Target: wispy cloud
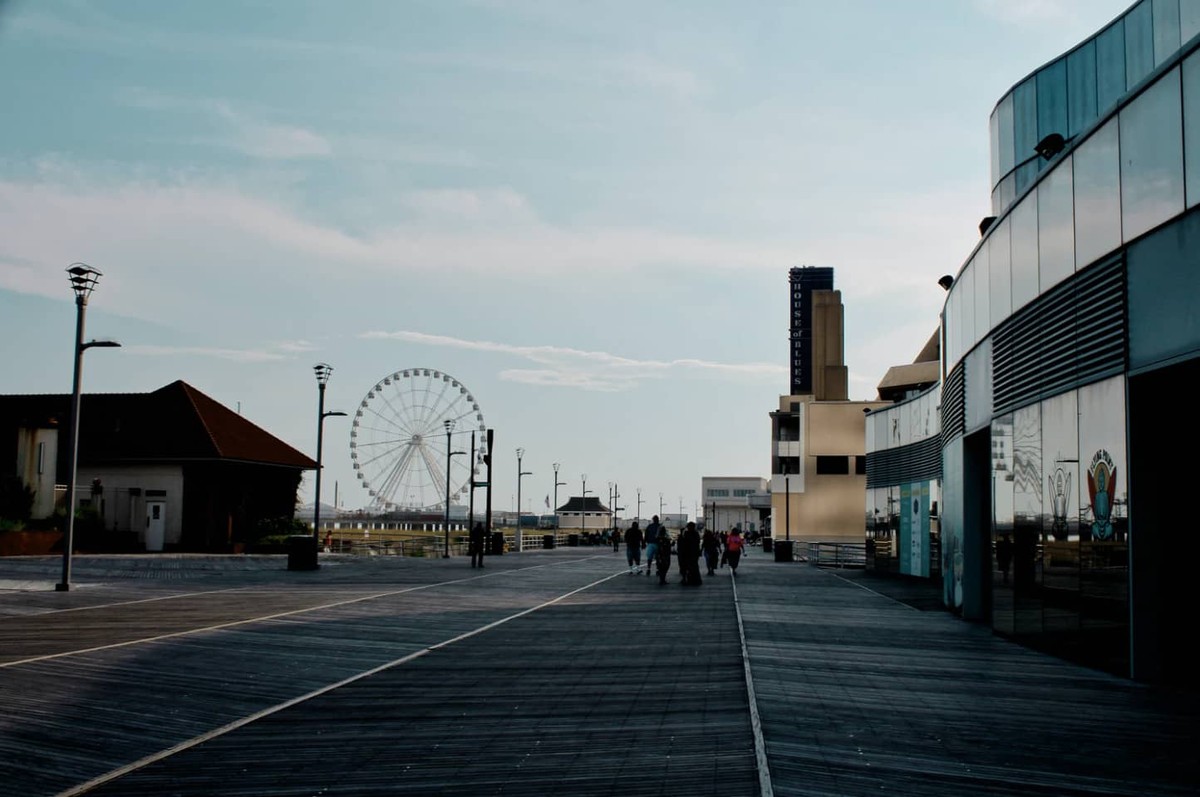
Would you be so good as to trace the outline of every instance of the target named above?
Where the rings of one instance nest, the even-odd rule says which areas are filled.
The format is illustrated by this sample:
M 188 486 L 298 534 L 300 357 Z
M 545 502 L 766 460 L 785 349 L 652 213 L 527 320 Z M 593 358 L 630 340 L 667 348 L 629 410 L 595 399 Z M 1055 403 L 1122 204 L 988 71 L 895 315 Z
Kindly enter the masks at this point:
M 226 100 L 197 97 L 179 97 L 141 87 L 128 87 L 118 92 L 117 100 L 126 106 L 155 111 L 184 113 L 202 116 L 215 129 L 211 135 L 197 137 L 197 142 L 230 148 L 249 156 L 268 159 L 286 159 L 325 156 L 332 153 L 332 146 L 327 138 L 311 130 L 298 126 L 268 121 L 257 114 L 236 108 Z
M 603 352 L 544 345 L 534 346 L 465 339 L 406 330 L 396 331 L 371 331 L 363 333 L 358 337 L 368 340 L 398 340 L 425 346 L 446 347 L 514 356 L 544 366 L 536 369 L 507 369 L 500 372 L 500 378 L 510 381 L 549 386 L 571 387 L 600 391 L 621 391 L 635 388 L 640 381 L 687 375 L 735 379 L 761 379 L 765 382 L 778 382 L 786 373 L 785 367 L 771 363 L 724 363 L 688 358 L 668 360 L 642 360 Z
M 249 364 L 280 361 L 293 359 L 295 355 L 315 351 L 318 347 L 305 341 L 295 341 L 270 344 L 257 348 L 238 349 L 230 348 L 187 346 L 174 346 L 139 344 L 123 347 L 126 354 L 155 357 L 197 357 Z

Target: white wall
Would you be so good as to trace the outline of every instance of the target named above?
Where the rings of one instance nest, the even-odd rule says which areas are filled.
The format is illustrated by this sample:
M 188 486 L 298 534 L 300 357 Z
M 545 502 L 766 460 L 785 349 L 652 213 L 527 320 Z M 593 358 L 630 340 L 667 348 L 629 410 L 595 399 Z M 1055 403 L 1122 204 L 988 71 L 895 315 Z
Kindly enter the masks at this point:
M 137 531 L 139 541 L 145 542 L 147 500 L 160 500 L 165 502 L 165 544 L 178 544 L 182 538 L 183 479 L 182 466 L 156 466 L 110 467 L 78 468 L 75 500 L 92 500 L 92 481 L 97 478 L 101 479 L 103 491 L 94 505 L 102 506 L 105 529 L 120 531 L 129 530 Z M 147 491 L 163 491 L 163 496 L 148 496 Z M 140 495 L 130 495 L 131 488 L 140 491 Z

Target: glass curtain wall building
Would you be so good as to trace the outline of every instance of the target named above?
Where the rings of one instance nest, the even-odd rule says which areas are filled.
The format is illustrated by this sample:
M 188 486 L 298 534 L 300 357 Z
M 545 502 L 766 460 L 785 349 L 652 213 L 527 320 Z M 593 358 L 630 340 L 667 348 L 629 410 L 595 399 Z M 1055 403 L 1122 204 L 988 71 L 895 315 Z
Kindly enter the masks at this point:
M 945 603 L 970 619 L 989 622 L 996 631 L 1103 669 L 1144 680 L 1183 681 L 1188 537 L 1184 453 L 1200 443 L 1186 408 L 1174 405 L 1200 373 L 1200 70 L 1200 3 L 1187 0 L 1142 0 L 1093 37 L 1023 80 L 1000 100 L 991 117 L 993 220 L 951 286 L 942 313 L 941 431 L 942 461 L 941 545 L 961 556 L 961 567 L 945 573 Z

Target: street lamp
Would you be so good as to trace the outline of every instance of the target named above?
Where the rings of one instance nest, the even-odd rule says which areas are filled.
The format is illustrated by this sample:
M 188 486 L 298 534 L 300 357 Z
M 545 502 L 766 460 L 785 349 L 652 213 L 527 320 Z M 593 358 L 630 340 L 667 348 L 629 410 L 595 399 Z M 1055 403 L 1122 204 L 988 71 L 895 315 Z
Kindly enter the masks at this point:
M 638 487 L 640 488 L 636 488 L 637 496 L 637 518 L 640 522 L 640 508 L 643 502 L 641 496 L 642 492 L 642 488 Z
M 583 538 L 586 534 L 585 525 L 585 519 L 586 497 L 588 493 L 586 486 L 587 474 L 581 474 L 582 489 L 581 494 L 581 505 L 580 509 L 581 519 L 581 543 Z
M 315 562 L 315 551 L 319 550 L 321 486 L 323 443 L 323 422 L 326 417 L 341 416 L 346 416 L 345 412 L 337 411 L 325 412 L 324 407 L 325 390 L 333 369 L 329 364 L 319 363 L 312 367 L 317 380 L 319 395 L 318 419 L 317 458 L 316 481 L 315 486 L 314 527 L 313 535 L 314 551 L 314 564 Z
M 786 460 L 781 462 L 781 467 L 785 483 L 785 539 L 790 541 L 790 491 L 788 467 Z
M 516 451 L 518 462 L 517 508 L 517 523 L 514 542 L 518 553 L 522 550 L 521 506 L 521 480 L 524 475 L 533 475 L 532 472 L 524 472 L 522 469 L 522 460 L 525 450 L 523 447 L 518 447 Z
M 554 505 L 553 510 L 555 514 L 555 529 L 556 535 L 558 530 L 558 515 L 557 490 L 559 486 L 566 486 L 566 482 L 559 482 L 559 471 L 561 463 L 556 462 L 552 465 L 554 473 Z
M 449 558 L 448 545 L 448 535 L 450 518 L 451 488 L 451 458 L 455 455 L 465 455 L 466 452 L 452 450 L 452 441 L 451 437 L 455 424 L 455 419 L 447 419 L 443 421 L 446 434 L 447 454 L 445 499 L 444 536 L 444 549 L 443 558 Z
M 83 338 L 87 302 L 103 273 L 83 263 L 73 263 L 67 270 L 76 301 L 76 333 L 75 337 L 70 442 L 68 468 L 67 501 L 67 522 L 63 553 L 62 580 L 56 586 L 56 591 L 69 591 L 75 512 L 75 485 L 77 472 L 81 389 L 82 361 L 84 351 L 93 347 L 119 347 L 120 343 L 110 340 L 95 340 L 84 343 Z

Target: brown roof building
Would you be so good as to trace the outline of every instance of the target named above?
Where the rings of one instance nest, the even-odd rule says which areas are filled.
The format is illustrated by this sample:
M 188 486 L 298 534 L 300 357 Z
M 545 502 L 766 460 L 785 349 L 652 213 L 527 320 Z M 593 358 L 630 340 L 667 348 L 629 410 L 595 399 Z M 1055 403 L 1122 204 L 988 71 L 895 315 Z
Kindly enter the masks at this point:
M 303 472 L 317 466 L 308 456 L 181 380 L 147 394 L 94 394 L 82 396 L 76 496 L 103 531 L 80 541 L 80 547 L 213 550 L 256 537 L 264 521 L 293 518 L 297 491 Z M 18 475 L 35 492 L 34 517 L 49 515 L 55 508 L 55 495 L 68 480 L 70 395 L 9 395 L 0 397 L 0 476 Z

